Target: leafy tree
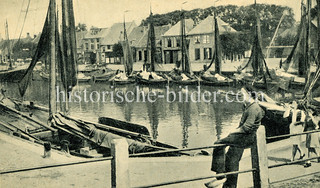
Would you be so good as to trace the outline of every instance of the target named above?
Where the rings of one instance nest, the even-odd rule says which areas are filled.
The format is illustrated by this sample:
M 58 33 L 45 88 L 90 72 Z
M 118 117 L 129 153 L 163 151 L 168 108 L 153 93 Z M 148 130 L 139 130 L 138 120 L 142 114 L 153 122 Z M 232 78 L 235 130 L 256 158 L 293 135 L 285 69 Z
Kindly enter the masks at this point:
M 12 50 L 14 60 L 15 59 L 23 59 L 32 57 L 36 49 L 37 44 L 34 43 L 30 41 L 25 41 L 21 40 L 17 42 L 16 42 L 13 47 Z
M 238 31 L 246 34 L 241 42 L 249 41 L 249 42 L 253 40 L 253 35 L 255 27 L 256 20 L 255 5 L 242 6 L 230 5 L 225 6 L 209 7 L 205 9 L 196 9 L 189 11 L 185 11 L 185 18 L 191 18 L 197 23 L 204 19 L 215 12 L 217 16 L 227 23 L 232 27 Z M 257 7 L 258 16 L 260 20 L 261 31 L 262 39 L 262 43 L 264 47 L 268 45 L 285 10 L 287 11 L 287 15 L 284 18 L 282 22 L 280 27 L 284 29 L 291 28 L 295 22 L 294 15 L 292 8 L 286 6 L 282 6 L 265 4 L 257 4 L 256 9 Z M 179 10 L 178 10 L 164 14 L 155 14 L 153 17 L 154 25 L 158 26 L 170 24 L 176 24 L 181 18 L 181 11 Z M 141 25 L 147 25 L 151 19 L 147 18 L 144 20 L 142 20 Z
M 119 58 L 123 57 L 123 51 L 122 46 L 120 42 L 119 42 L 115 44 L 114 44 L 112 48 L 113 50 L 113 57 Z
M 77 23 L 79 24 L 76 26 L 76 31 L 87 31 L 87 27 L 86 24 L 81 23 Z

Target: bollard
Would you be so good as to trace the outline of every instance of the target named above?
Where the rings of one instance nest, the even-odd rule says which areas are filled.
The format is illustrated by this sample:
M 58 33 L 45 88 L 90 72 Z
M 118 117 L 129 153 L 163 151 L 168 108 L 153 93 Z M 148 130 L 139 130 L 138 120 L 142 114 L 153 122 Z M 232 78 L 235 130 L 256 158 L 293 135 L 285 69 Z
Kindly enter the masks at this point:
M 257 188 L 265 188 L 269 187 L 269 182 L 268 165 L 267 146 L 266 141 L 265 128 L 264 126 L 260 126 L 257 131 L 256 136 L 256 144 L 251 148 L 252 168 L 254 168 L 257 170 L 253 171 L 253 179 L 254 187 Z
M 114 139 L 112 142 L 111 149 L 111 153 L 113 158 L 111 161 L 111 183 L 113 188 L 125 188 L 130 187 L 129 176 L 129 171 L 128 167 L 129 159 L 128 144 L 126 140 L 127 139 Z

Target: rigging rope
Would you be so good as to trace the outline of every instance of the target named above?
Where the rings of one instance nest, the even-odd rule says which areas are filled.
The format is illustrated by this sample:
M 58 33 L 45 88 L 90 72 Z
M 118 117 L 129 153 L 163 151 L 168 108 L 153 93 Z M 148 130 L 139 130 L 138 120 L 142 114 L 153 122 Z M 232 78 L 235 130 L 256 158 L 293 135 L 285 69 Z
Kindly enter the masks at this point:
M 17 43 L 19 43 L 21 38 L 22 33 L 24 28 L 25 23 L 29 9 L 30 4 L 30 0 L 28 0 L 28 6 L 27 4 L 26 14 L 25 14 L 23 23 L 19 36 Z
M 18 28 L 18 25 L 21 15 L 24 2 L 24 0 L 23 1 L 21 5 L 20 14 L 19 12 L 18 22 L 13 36 L 15 36 L 17 32 Z

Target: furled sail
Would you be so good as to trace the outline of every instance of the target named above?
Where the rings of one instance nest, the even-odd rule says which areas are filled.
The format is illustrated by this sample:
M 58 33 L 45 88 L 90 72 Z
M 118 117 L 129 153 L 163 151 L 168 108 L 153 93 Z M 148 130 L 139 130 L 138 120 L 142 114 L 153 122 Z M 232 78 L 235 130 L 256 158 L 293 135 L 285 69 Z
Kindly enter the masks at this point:
M 290 70 L 291 71 L 292 71 L 296 70 L 300 76 L 306 75 L 307 70 L 306 53 L 306 44 L 307 22 L 306 15 L 307 14 L 303 13 L 299 26 L 297 34 L 297 38 L 293 48 L 286 60 L 283 63 L 283 67 L 286 72 Z M 306 10 L 303 7 L 302 10 Z
M 126 31 L 125 22 L 124 23 L 124 42 L 123 40 L 122 44 L 124 59 L 124 63 L 125 71 L 127 76 L 131 75 L 131 74 L 133 70 L 133 58 L 130 45 L 129 44 L 129 43 Z
M 215 72 L 219 74 L 221 74 L 221 48 L 219 30 L 217 19 L 215 15 L 214 16 L 214 47 L 214 51 L 213 56 L 209 65 L 204 71 L 209 70 L 212 65 L 214 61 L 215 64 Z
M 148 36 L 148 47 L 149 45 L 149 41 L 150 43 L 150 71 L 154 72 L 155 70 L 156 51 L 156 44 L 154 25 L 153 23 L 152 12 L 150 14 L 150 20 Z
M 253 41 L 253 45 L 251 51 L 251 55 L 248 62 L 241 70 L 241 71 L 245 69 L 248 71 L 252 71 L 254 77 L 265 76 L 265 73 L 271 78 L 269 71 L 269 70 L 265 61 L 261 46 L 261 41 L 259 29 L 259 20 L 257 17 L 255 32 L 254 40 Z
M 76 40 L 74 15 L 73 6 L 72 0 L 63 0 L 62 3 L 62 43 L 61 47 L 62 53 L 62 57 L 59 59 L 62 60 L 58 62 L 61 79 L 64 87 L 68 92 L 72 90 L 72 89 L 76 84 L 77 80 L 76 73 L 76 60 L 77 62 L 76 53 Z

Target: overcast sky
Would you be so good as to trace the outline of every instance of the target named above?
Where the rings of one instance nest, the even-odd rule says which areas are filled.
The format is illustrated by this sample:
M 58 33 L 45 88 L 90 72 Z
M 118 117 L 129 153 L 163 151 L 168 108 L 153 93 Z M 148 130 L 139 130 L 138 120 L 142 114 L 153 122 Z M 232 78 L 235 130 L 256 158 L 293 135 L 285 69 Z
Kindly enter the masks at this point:
M 123 17 L 124 11 L 129 10 L 126 14 L 126 21 L 135 21 L 137 25 L 140 24 L 140 21 L 149 15 L 149 8 L 151 3 L 153 14 L 164 13 L 179 9 L 191 10 L 195 8 L 206 8 L 214 5 L 215 0 L 73 0 L 74 4 L 76 22 L 87 23 L 88 28 L 92 26 L 103 27 L 109 27 L 114 23 L 123 21 Z M 2 38 L 5 38 L 5 21 L 8 20 L 10 38 L 18 38 L 20 34 L 25 13 L 29 0 L 0 0 L 0 34 Z M 22 37 L 26 36 L 27 31 L 32 35 L 41 32 L 49 2 L 49 0 L 30 0 L 30 5 L 24 28 L 22 32 Z M 283 5 L 293 8 L 295 15 L 295 19 L 299 21 L 300 9 L 300 4 L 301 0 L 257 0 L 257 3 L 261 3 Z M 253 4 L 254 0 L 221 0 L 215 3 L 216 6 L 221 5 L 233 4 L 236 5 L 246 5 Z M 58 3 L 61 0 L 57 0 Z M 186 1 L 188 3 L 183 4 Z

